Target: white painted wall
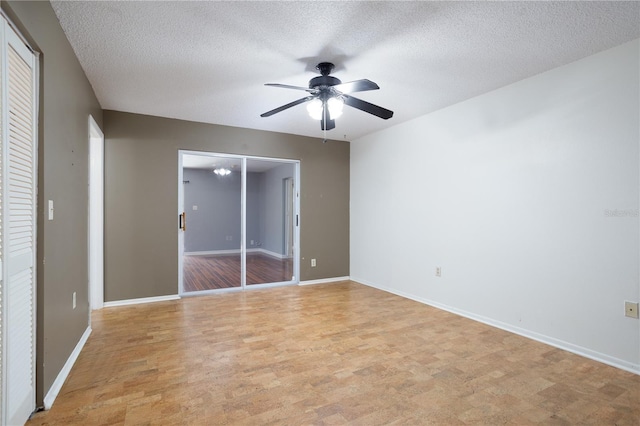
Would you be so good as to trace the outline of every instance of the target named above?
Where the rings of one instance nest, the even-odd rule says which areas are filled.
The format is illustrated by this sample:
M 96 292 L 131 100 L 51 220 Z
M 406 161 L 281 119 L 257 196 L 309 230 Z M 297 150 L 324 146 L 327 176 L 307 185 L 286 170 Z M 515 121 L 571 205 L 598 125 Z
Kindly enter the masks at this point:
M 351 277 L 355 280 L 440 307 L 640 373 L 640 321 L 624 316 L 623 302 L 640 300 L 639 271 L 639 143 L 640 137 L 639 76 L 640 44 L 637 40 L 354 141 L 351 146 Z M 442 267 L 442 278 L 435 277 L 435 267 Z

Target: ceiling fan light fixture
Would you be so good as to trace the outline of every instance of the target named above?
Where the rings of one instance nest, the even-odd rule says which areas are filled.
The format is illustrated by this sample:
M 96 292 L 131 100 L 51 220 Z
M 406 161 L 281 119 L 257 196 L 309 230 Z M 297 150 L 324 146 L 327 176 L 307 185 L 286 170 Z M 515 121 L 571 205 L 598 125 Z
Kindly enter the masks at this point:
M 213 170 L 213 174 L 214 173 L 219 176 L 226 176 L 230 174 L 231 172 L 232 171 L 223 167 L 218 167 Z
M 377 84 L 367 79 L 362 79 L 344 83 L 336 77 L 329 75 L 334 68 L 334 64 L 327 62 L 322 62 L 316 67 L 322 74 L 311 79 L 307 87 L 273 83 L 265 83 L 269 86 L 291 89 L 308 92 L 306 96 L 259 115 L 263 117 L 269 117 L 275 114 L 307 102 L 307 111 L 312 118 L 321 122 L 321 129 L 325 131 L 335 129 L 335 119 L 341 116 L 345 104 L 351 107 L 386 120 L 393 116 L 393 111 L 384 108 L 354 97 L 351 93 L 368 91 L 380 89 Z
M 329 118 L 333 120 L 341 116 L 343 111 L 344 103 L 343 99 L 339 97 L 330 97 L 326 102 L 329 115 Z M 307 106 L 307 110 L 311 118 L 315 120 L 321 120 L 324 109 L 323 102 L 321 99 L 317 98 L 309 102 Z
M 340 97 L 332 97 L 327 100 L 327 105 L 329 112 L 330 117 L 332 120 L 337 118 L 341 116 L 343 111 L 344 104 L 344 100 Z
M 322 119 L 323 107 L 322 101 L 320 99 L 316 98 L 311 101 L 307 104 L 307 110 L 311 118 L 315 120 L 320 120 Z

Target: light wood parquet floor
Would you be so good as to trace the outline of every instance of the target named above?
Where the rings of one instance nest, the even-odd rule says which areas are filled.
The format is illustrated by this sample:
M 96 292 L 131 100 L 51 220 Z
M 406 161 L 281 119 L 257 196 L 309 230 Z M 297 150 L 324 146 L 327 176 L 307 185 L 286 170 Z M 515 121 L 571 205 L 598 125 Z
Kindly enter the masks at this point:
M 142 305 L 106 308 L 93 314 L 93 332 L 50 411 L 34 415 L 27 425 L 209 425 L 232 424 L 263 425 L 347 424 L 364 425 L 549 424 L 638 425 L 640 417 L 640 377 L 600 363 L 406 299 L 351 282 L 322 285 L 288 287 L 223 294 Z

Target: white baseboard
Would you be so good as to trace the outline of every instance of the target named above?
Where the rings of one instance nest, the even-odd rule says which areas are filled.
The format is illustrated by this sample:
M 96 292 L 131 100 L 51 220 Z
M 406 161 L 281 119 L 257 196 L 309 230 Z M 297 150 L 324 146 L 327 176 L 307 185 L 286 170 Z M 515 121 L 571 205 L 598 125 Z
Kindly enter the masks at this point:
M 255 249 L 257 253 L 258 252 L 265 255 L 278 259 L 282 260 L 283 259 L 289 258 L 289 256 L 274 252 L 265 249 L 259 248 L 259 249 Z M 247 252 L 251 252 L 252 249 L 248 249 Z
M 73 366 L 90 335 L 92 330 L 90 326 L 85 331 L 64 365 L 44 398 L 44 409 L 49 410 L 52 406 L 56 398 L 71 370 Z
M 552 346 L 626 371 L 640 375 L 640 364 L 626 361 L 586 348 L 558 339 L 521 328 L 489 318 L 452 307 L 430 300 L 382 286 L 355 277 L 351 277 L 352 281 L 409 299 L 473 320 Z
M 322 284 L 340 282 L 347 281 L 351 280 L 349 276 L 344 276 L 342 277 L 337 277 L 324 279 L 310 280 L 302 281 L 298 284 L 302 286 L 305 285 L 309 285 Z
M 130 305 L 149 303 L 164 301 L 176 300 L 180 299 L 180 296 L 176 294 L 177 295 L 172 295 L 151 297 L 131 299 L 115 301 L 105 302 L 104 305 L 105 308 L 110 307 Z
M 236 255 L 241 253 L 240 249 L 230 249 L 226 250 L 216 250 L 204 251 L 184 252 L 184 256 L 211 256 L 232 255 Z

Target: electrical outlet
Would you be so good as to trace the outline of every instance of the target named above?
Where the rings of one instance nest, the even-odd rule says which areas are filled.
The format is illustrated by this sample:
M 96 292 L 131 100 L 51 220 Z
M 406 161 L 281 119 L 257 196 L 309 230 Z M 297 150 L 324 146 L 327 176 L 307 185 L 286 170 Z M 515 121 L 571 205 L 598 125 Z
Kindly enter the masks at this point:
M 73 292 L 72 297 L 72 305 L 73 309 L 76 309 L 76 292 Z
M 638 319 L 639 317 L 639 303 L 637 302 L 633 302 L 625 301 L 625 316 L 628 317 Z
M 316 259 L 311 259 L 311 267 L 316 267 Z
M 437 277 L 441 277 L 441 267 L 436 267 L 435 272 L 435 276 Z

